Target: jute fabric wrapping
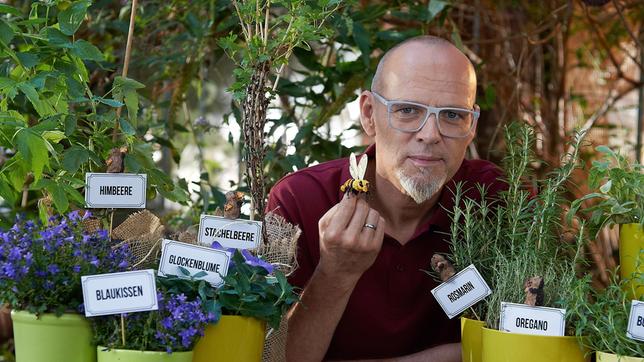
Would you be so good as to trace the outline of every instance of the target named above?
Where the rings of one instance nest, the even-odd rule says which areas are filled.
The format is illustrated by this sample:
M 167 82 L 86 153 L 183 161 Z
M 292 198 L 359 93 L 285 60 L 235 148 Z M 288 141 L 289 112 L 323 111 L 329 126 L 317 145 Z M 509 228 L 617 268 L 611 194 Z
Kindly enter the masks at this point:
M 297 244 L 301 231 L 298 226 L 289 223 L 282 217 L 273 213 L 268 213 L 265 217 L 264 224 L 268 240 L 256 250 L 258 255 L 268 262 L 272 264 L 287 275 L 293 272 L 297 267 L 296 258 Z M 267 326 L 267 333 L 264 347 L 263 362 L 281 362 L 286 360 L 285 355 L 287 328 L 287 323 L 283 317 L 278 329 L 273 329 Z
M 159 260 L 161 248 L 161 241 L 164 235 L 164 228 L 159 218 L 148 210 L 144 210 L 131 215 L 112 232 L 112 239 L 123 240 L 117 246 L 127 244 L 134 257 L 134 263 L 132 267 L 134 268 L 142 264 L 155 263 Z

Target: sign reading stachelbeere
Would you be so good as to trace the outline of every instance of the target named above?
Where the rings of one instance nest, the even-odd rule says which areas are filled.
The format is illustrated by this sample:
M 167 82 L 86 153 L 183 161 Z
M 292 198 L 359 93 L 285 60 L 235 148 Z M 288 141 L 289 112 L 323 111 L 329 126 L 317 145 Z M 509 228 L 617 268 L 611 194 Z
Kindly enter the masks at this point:
M 231 258 L 231 254 L 226 251 L 165 239 L 162 244 L 162 253 L 158 273 L 160 276 L 171 275 L 187 279 L 191 278 L 180 271 L 180 266 L 190 272 L 191 276 L 201 273 L 202 277 L 199 278 L 207 281 L 215 287 L 221 286 L 224 282 L 222 278 L 227 274 L 228 269 Z
M 258 221 L 253 221 L 237 219 L 233 220 L 222 217 L 207 215 L 202 215 L 200 221 L 198 237 L 198 242 L 209 247 L 215 241 L 219 242 L 224 248 L 249 249 L 253 249 L 258 247 L 262 241 L 262 223 Z
M 146 194 L 147 174 L 105 173 L 86 173 L 85 201 L 88 208 L 146 208 Z
M 491 290 L 474 265 L 472 264 L 462 270 L 443 283 L 430 291 L 432 293 L 444 311 L 450 319 L 456 317 L 465 310 L 491 294 Z
M 644 301 L 632 300 L 628 326 L 627 331 L 627 335 L 629 338 L 641 341 L 644 341 Z
M 548 336 L 564 336 L 565 328 L 565 316 L 566 310 L 562 309 L 545 307 L 537 307 L 521 304 L 501 302 L 501 310 L 499 326 L 499 330 L 508 332 L 526 334 Z
M 81 276 L 85 313 L 86 317 L 157 310 L 158 308 L 154 269 L 116 273 Z

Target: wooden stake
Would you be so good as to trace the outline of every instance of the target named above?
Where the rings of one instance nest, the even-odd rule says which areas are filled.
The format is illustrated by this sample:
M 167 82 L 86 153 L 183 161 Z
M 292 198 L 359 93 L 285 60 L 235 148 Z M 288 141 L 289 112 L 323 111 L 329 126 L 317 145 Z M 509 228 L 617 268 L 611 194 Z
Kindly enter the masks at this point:
M 126 49 L 124 58 L 124 62 L 122 74 L 122 77 L 126 78 L 128 73 L 129 67 L 129 60 L 130 62 L 132 44 L 134 28 L 137 3 L 138 0 L 132 0 L 130 19 L 128 34 L 126 45 Z M 115 123 L 112 134 L 112 141 L 116 142 L 118 138 L 119 121 L 122 110 L 122 107 L 119 107 L 116 112 L 116 118 Z

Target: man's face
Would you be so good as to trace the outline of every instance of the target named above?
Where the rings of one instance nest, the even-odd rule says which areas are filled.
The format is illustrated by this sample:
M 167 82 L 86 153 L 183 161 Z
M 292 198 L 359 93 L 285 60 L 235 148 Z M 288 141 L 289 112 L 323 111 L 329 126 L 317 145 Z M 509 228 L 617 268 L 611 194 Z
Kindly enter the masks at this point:
M 364 92 L 371 96 L 373 129 L 376 145 L 376 170 L 380 176 L 385 178 L 419 204 L 432 197 L 446 182 L 452 178 L 462 163 L 467 147 L 474 137 L 474 130 L 464 138 L 447 137 L 440 134 L 435 115 L 431 115 L 422 129 L 415 133 L 407 133 L 389 127 L 387 120 L 387 107 L 376 99 L 368 92 Z M 472 109 L 475 98 L 476 78 L 464 55 L 454 48 L 443 45 L 428 45 L 411 43 L 395 51 L 389 58 L 383 68 L 380 94 L 386 99 L 410 101 L 436 107 L 454 107 Z

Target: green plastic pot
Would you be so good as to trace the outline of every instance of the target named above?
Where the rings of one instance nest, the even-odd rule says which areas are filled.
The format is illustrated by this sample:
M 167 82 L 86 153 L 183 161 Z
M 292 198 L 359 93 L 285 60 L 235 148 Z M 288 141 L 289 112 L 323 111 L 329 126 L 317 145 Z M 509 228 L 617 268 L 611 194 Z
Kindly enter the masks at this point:
M 90 325 L 86 318 L 78 314 L 64 314 L 59 317 L 53 314 L 43 314 L 38 317 L 34 314 L 24 311 L 13 310 L 11 314 L 13 322 L 14 339 L 15 343 L 16 362 L 96 362 L 96 349 L 92 342 L 92 333 Z
M 644 259 L 642 251 L 644 248 L 644 232 L 639 224 L 622 224 L 620 227 L 619 252 L 620 258 L 620 275 L 622 279 L 630 279 L 630 281 L 626 286 L 626 291 L 630 298 L 638 300 L 644 293 L 644 286 L 638 278 L 632 279 L 633 275 L 642 275 L 644 272 Z
M 174 352 L 170 354 L 166 352 L 152 351 L 143 351 L 120 349 L 112 349 L 108 350 L 102 346 L 98 346 L 96 350 L 98 358 L 98 362 L 192 362 L 193 356 L 193 351 L 183 352 Z

